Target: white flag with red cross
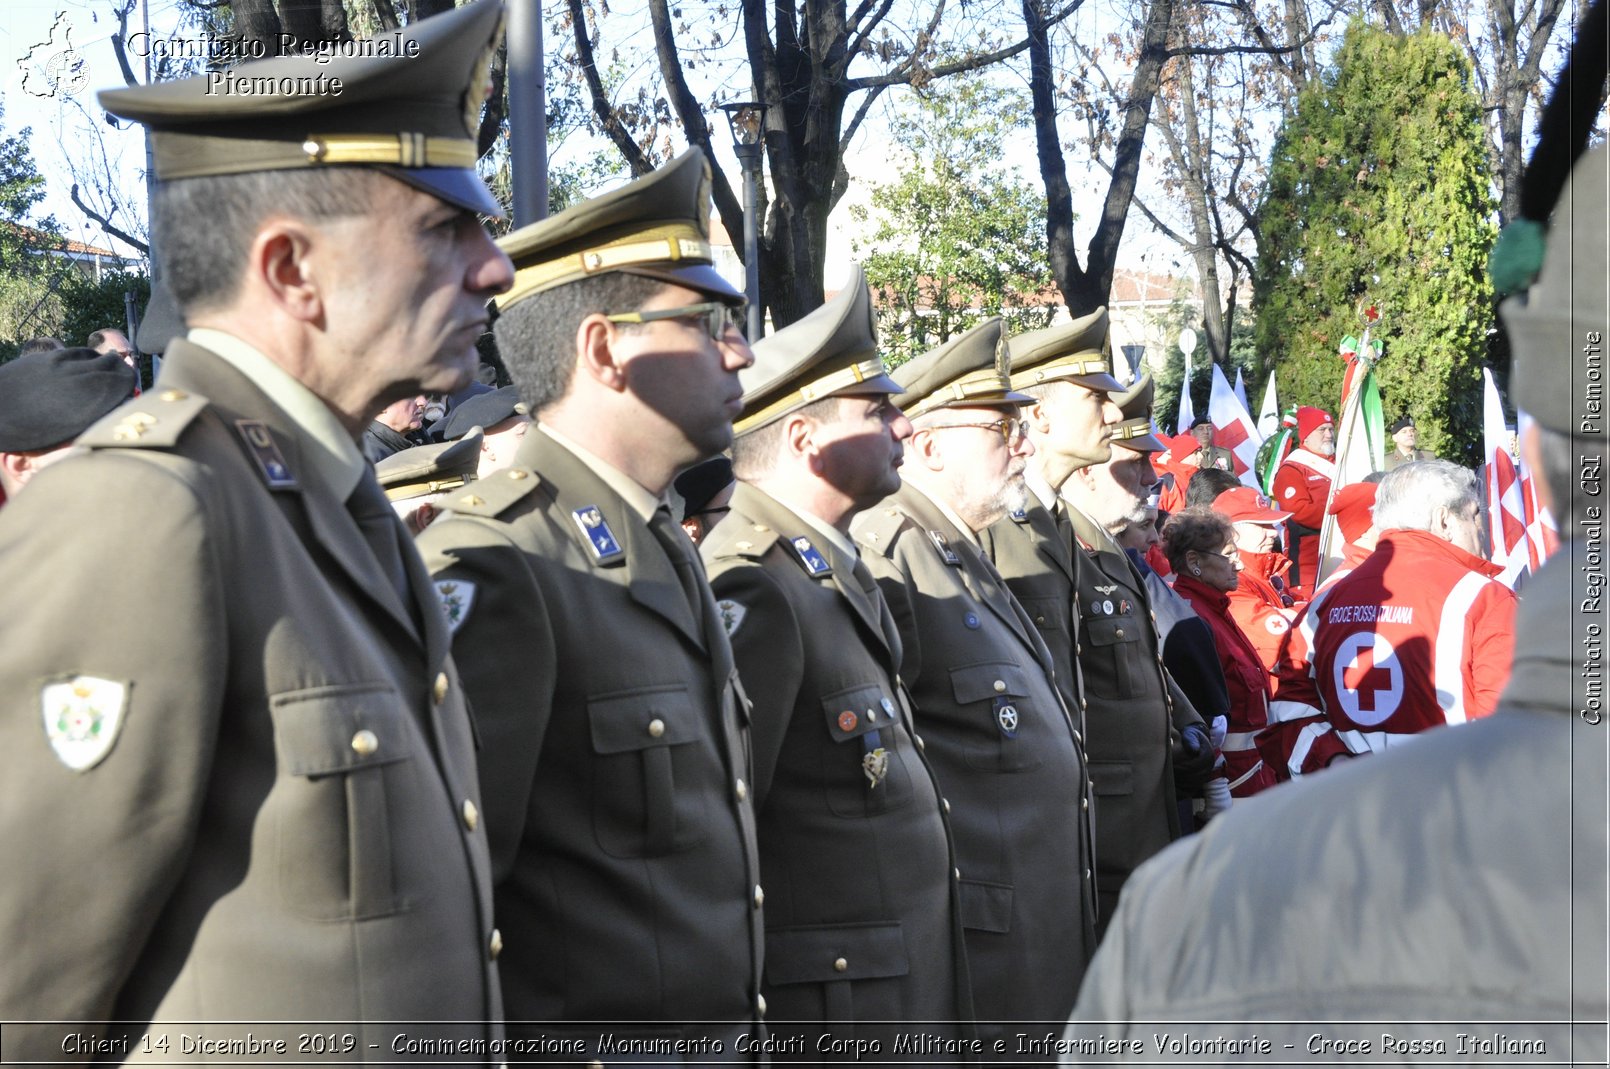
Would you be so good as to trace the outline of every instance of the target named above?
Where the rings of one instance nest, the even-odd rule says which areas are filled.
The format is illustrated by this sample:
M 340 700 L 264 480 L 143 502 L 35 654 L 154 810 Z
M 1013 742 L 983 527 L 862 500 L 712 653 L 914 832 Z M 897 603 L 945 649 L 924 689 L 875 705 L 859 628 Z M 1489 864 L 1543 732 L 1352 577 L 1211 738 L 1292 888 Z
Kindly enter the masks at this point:
M 1484 450 L 1489 533 L 1492 562 L 1505 569 L 1498 579 L 1513 589 L 1524 574 L 1535 571 L 1557 544 L 1557 533 L 1551 517 L 1538 503 L 1533 475 L 1511 451 L 1511 434 L 1504 421 L 1500 398 L 1490 370 L 1484 369 Z
M 1234 460 L 1234 474 L 1248 486 L 1259 487 L 1256 468 L 1256 459 L 1264 441 L 1246 407 L 1237 397 L 1218 364 L 1212 366 L 1211 388 L 1208 415 L 1215 428 L 1215 444 L 1229 450 Z

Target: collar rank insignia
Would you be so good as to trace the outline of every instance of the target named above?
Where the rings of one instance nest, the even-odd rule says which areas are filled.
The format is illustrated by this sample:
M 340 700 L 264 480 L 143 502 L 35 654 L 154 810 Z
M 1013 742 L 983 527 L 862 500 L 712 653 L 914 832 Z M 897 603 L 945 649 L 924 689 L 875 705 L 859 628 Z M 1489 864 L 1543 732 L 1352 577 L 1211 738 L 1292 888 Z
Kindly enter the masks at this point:
M 271 433 L 262 421 L 248 419 L 236 420 L 236 427 L 271 490 L 297 488 L 297 480 L 291 472 Z
M 1117 588 L 1117 584 L 1108 584 L 1106 585 L 1095 585 L 1094 588 L 1098 593 L 1105 595 L 1110 595 L 1115 592 Z
M 99 763 L 112 748 L 123 721 L 127 692 L 126 684 L 88 676 L 77 676 L 67 680 L 45 685 L 41 691 L 41 707 L 44 729 L 56 755 L 68 768 L 78 772 L 86 771 Z
M 930 529 L 927 533 L 930 539 L 940 553 L 942 558 L 947 565 L 960 567 L 961 563 L 959 555 L 950 547 L 946 538 L 940 531 Z
M 624 550 L 610 528 L 607 521 L 596 506 L 591 505 L 573 510 L 573 517 L 582 534 L 587 540 L 596 564 L 603 565 L 614 563 L 624 558 Z
M 475 597 L 476 587 L 474 583 L 460 580 L 439 580 L 434 583 L 439 599 L 447 618 L 451 634 L 455 634 L 467 619 Z
M 1028 518 L 1026 506 L 1020 506 L 1010 511 L 1009 515 L 1014 522 L 1021 523 L 1026 523 Z
M 808 538 L 804 536 L 799 536 L 791 539 L 791 544 L 812 578 L 818 578 L 832 574 L 832 569 L 821 553 L 817 550 Z

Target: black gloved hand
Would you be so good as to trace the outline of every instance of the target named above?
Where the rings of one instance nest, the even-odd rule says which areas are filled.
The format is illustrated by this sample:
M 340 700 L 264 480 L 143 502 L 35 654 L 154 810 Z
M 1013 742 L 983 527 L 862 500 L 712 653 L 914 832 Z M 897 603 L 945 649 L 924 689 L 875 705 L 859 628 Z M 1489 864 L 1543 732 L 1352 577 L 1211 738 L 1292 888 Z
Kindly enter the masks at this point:
M 1211 775 L 1216 756 L 1207 731 L 1203 725 L 1193 723 L 1186 726 L 1180 733 L 1180 741 L 1173 749 L 1173 768 L 1176 791 L 1181 796 L 1194 796 L 1199 794 Z

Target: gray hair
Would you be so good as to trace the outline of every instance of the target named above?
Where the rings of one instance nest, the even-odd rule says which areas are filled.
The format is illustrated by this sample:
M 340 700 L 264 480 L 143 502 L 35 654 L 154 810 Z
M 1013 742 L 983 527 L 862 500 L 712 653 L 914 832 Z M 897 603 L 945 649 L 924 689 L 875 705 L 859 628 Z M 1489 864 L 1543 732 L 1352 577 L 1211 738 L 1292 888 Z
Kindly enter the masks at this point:
M 660 280 L 619 272 L 610 272 L 558 286 L 524 299 L 501 313 L 492 328 L 506 370 L 534 415 L 562 399 L 570 389 L 577 363 L 576 330 L 588 315 L 636 311 L 668 286 Z M 620 324 L 617 329 L 634 330 L 640 325 Z
M 1394 469 L 1380 482 L 1373 512 L 1374 526 L 1381 531 L 1396 529 L 1432 530 L 1434 511 L 1440 507 L 1458 514 L 1479 505 L 1479 488 L 1475 473 L 1469 469 L 1444 460 L 1435 459 L 1407 464 Z
M 310 222 L 361 215 L 375 209 L 386 184 L 400 184 L 380 171 L 359 167 L 327 167 L 187 178 L 158 183 L 152 202 L 152 231 L 166 282 L 181 310 L 188 313 L 227 305 L 238 293 L 252 244 L 260 224 L 271 215 L 287 215 Z

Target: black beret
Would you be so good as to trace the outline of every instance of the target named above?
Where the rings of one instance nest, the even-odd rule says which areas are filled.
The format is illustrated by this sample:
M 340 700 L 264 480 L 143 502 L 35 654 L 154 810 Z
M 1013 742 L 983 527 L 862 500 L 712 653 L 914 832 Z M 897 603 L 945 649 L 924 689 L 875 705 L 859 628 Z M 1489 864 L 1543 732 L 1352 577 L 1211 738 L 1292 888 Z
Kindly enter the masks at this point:
M 1390 433 L 1394 434 L 1408 427 L 1414 427 L 1415 423 L 1411 415 L 1406 414 L 1399 417 L 1390 427 Z
M 520 400 L 517 388 L 510 386 L 474 395 L 452 409 L 442 420 L 441 440 L 450 441 L 463 437 L 476 426 L 489 430 L 497 424 L 517 414 L 527 414 L 527 409 Z
M 734 481 L 732 463 L 727 457 L 719 455 L 698 463 L 680 473 L 673 482 L 674 488 L 684 501 L 684 519 L 702 510 L 721 491 Z
M 88 348 L 67 348 L 25 355 L 0 366 L 0 452 L 29 452 L 49 449 L 69 443 L 135 393 L 136 373 L 119 355 L 98 353 Z

